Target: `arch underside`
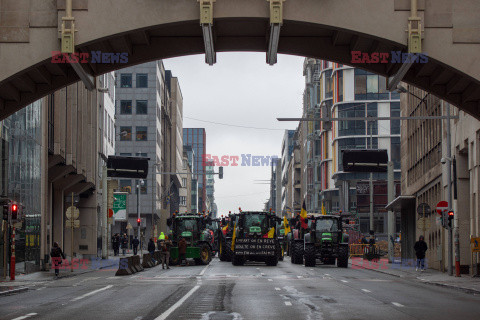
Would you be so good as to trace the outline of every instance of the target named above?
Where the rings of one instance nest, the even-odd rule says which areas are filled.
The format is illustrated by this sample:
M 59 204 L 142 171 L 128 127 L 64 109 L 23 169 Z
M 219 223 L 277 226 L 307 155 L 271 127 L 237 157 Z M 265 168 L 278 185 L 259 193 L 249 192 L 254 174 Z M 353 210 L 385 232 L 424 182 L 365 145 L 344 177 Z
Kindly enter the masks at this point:
M 127 64 L 81 64 L 88 74 L 95 76 L 130 66 L 150 61 L 188 55 L 205 53 L 202 31 L 197 20 L 178 23 L 154 26 L 147 29 L 136 30 L 76 46 L 76 52 L 100 51 L 105 52 L 128 52 L 129 59 Z M 407 51 L 404 45 L 347 30 L 295 21 L 284 21 L 281 31 L 278 53 L 310 57 L 351 65 L 351 51 L 374 52 Z M 44 96 L 80 80 L 78 76 L 69 64 L 52 64 L 50 58 L 22 71 L 0 83 L 0 120 Z M 479 81 L 429 57 L 427 64 L 414 64 L 405 76 L 404 81 L 429 92 L 455 105 L 480 120 L 480 85 Z M 214 27 L 215 51 L 220 52 L 245 51 L 266 52 L 268 46 L 269 24 L 267 19 L 216 19 Z M 393 76 L 402 64 L 386 64 L 355 64 L 354 66 L 386 76 Z

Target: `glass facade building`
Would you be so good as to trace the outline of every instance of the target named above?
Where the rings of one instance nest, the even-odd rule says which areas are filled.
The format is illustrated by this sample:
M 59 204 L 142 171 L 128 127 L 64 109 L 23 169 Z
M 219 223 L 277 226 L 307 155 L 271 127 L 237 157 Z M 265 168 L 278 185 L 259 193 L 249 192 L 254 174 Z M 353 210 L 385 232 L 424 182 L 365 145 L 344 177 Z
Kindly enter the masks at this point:
M 206 132 L 204 128 L 183 128 L 183 142 L 184 146 L 190 146 L 193 150 L 193 163 L 192 172 L 194 173 L 193 178 L 197 180 L 198 196 L 197 194 L 198 204 L 198 211 L 206 210 L 206 167 L 204 159 L 207 153 L 206 148 Z

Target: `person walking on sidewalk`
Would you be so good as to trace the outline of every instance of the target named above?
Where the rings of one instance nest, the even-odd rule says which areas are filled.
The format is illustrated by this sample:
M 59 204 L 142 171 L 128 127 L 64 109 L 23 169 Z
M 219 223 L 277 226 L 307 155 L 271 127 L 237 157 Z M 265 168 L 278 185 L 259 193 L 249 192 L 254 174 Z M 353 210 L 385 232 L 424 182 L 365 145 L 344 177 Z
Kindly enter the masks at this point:
M 416 253 L 417 261 L 416 267 L 416 271 L 418 271 L 419 267 L 422 272 L 425 270 L 425 254 L 428 248 L 426 242 L 424 241 L 424 237 L 423 235 L 419 237 L 419 241 L 415 242 L 414 249 Z
M 156 246 L 155 245 L 154 239 L 155 238 L 151 237 L 148 244 L 148 248 L 147 248 L 149 253 L 150 253 L 152 261 L 153 261 L 154 265 L 156 265 L 156 260 L 154 259 L 154 255 Z
M 132 242 L 133 252 L 134 255 L 137 255 L 139 243 L 138 237 L 136 235 Z
M 65 255 L 61 249 L 58 243 L 59 242 L 54 242 L 53 246 L 51 250 L 50 255 L 52 258 L 52 265 L 54 266 L 55 274 L 55 279 L 58 278 L 60 265 L 62 264 L 62 258 L 65 259 Z
M 187 265 L 186 254 L 187 243 L 185 239 L 186 238 L 184 238 L 180 236 L 180 240 L 178 244 L 179 260 L 179 264 L 182 265 L 182 263 L 185 259 L 185 265 Z
M 120 242 L 120 237 L 118 233 L 112 237 L 112 245 L 114 253 L 114 256 L 117 256 L 119 254 Z
M 164 269 L 165 263 L 168 270 L 169 269 L 170 252 L 170 248 L 172 244 L 171 240 L 166 239 L 164 234 L 162 231 L 160 237 L 159 235 L 159 240 L 157 241 L 158 247 L 160 251 L 161 261 L 162 265 L 162 269 Z
M 128 239 L 126 234 L 125 233 L 121 240 L 121 244 L 122 250 L 123 255 L 125 256 L 126 251 L 128 247 Z

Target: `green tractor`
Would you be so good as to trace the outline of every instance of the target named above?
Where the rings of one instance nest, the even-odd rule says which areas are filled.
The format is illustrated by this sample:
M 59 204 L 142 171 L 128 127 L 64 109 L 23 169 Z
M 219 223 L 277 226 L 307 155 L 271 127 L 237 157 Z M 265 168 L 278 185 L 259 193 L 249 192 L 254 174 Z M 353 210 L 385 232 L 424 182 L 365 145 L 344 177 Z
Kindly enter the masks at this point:
M 348 268 L 349 249 L 348 242 L 348 235 L 343 232 L 342 217 L 335 215 L 318 215 L 310 218 L 308 222 L 309 226 L 309 230 L 304 235 L 304 248 L 303 252 L 306 267 L 312 267 L 316 265 L 316 260 L 319 259 L 326 265 L 334 265 L 337 259 L 337 266 L 343 268 Z
M 219 257 L 220 261 L 224 261 L 231 262 L 232 260 L 233 252 L 231 248 L 232 242 L 233 232 L 236 220 L 238 214 L 231 214 L 227 217 L 221 219 L 221 228 L 219 246 Z
M 278 237 L 277 224 L 281 219 L 269 212 L 242 212 L 236 216 L 235 223 L 234 238 L 233 240 L 234 244 L 232 260 L 232 264 L 236 266 L 242 265 L 247 261 L 265 262 L 268 266 L 276 266 L 282 255 L 281 245 Z
M 184 238 L 187 242 L 186 258 L 193 258 L 196 264 L 205 265 L 209 264 L 213 256 L 212 251 L 214 250 L 211 232 L 206 228 L 211 219 L 207 218 L 200 214 L 188 213 L 177 214 L 167 220 L 167 224 L 170 228 L 169 237 L 173 244 L 170 250 L 171 265 L 175 265 L 179 263 L 179 255 L 178 244 L 180 236 Z

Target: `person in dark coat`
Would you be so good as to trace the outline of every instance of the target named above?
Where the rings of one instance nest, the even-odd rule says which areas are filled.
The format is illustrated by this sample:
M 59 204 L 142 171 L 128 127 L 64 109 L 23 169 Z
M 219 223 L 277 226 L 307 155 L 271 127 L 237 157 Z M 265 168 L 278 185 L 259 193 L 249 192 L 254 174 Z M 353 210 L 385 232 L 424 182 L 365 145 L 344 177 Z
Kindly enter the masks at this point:
M 428 249 L 426 242 L 424 240 L 424 236 L 420 236 L 418 241 L 414 244 L 414 249 L 416 253 L 417 260 L 416 269 L 417 272 L 420 267 L 421 272 L 425 270 L 425 256 L 426 252 Z
M 132 240 L 133 254 L 136 255 L 137 255 L 139 243 L 140 243 L 137 236 L 134 236 L 136 237 Z
M 120 237 L 118 233 L 112 237 L 112 247 L 114 252 L 114 256 L 117 256 L 119 254 L 120 242 Z
M 61 249 L 58 243 L 59 242 L 54 242 L 53 246 L 51 250 L 50 255 L 52 258 L 52 266 L 54 267 L 55 273 L 55 278 L 58 278 L 60 265 L 62 264 L 62 258 L 65 259 L 65 255 Z
M 128 247 L 128 238 L 126 234 L 125 233 L 121 240 L 121 244 L 122 250 L 123 255 L 125 256 L 126 251 Z
M 153 236 L 152 238 L 150 238 L 148 245 L 148 252 L 150 253 L 152 261 L 156 266 L 156 260 L 154 258 L 154 253 L 156 248 Z
M 186 238 L 180 237 L 179 244 L 178 242 L 179 260 L 179 264 L 182 265 L 182 262 L 185 261 L 185 265 L 187 265 L 186 257 L 186 253 L 187 243 L 185 239 Z

